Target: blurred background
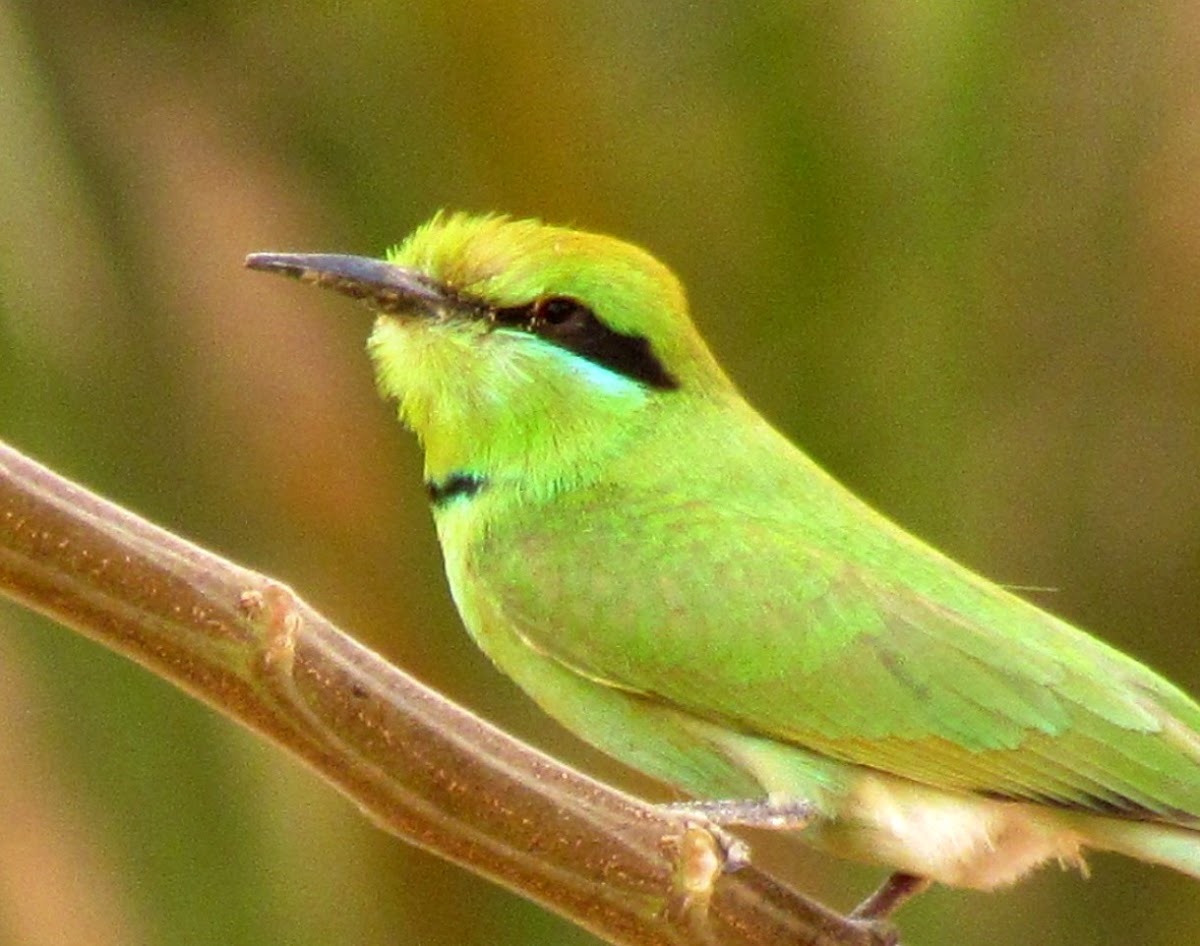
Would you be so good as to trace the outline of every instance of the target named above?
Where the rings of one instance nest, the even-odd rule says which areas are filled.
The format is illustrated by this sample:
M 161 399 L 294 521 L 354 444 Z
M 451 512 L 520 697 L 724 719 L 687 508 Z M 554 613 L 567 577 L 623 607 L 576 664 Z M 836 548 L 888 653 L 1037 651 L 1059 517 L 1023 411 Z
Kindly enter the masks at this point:
M 1142 658 L 1200 694 L 1200 13 L 1186 0 L 1068 2 L 613 2 L 0 0 L 0 438 L 159 523 L 291 585 L 341 625 L 439 689 L 569 762 L 660 799 L 667 796 L 565 737 L 485 663 L 460 627 L 446 593 L 413 443 L 376 395 L 362 347 L 371 317 L 343 299 L 241 270 L 245 252 L 289 249 L 379 254 L 440 207 L 505 211 L 610 232 L 649 246 L 684 277 L 702 330 L 753 401 L 839 477 L 917 534 Z M 50 944 L 592 944 L 594 939 L 530 904 L 382 834 L 301 766 L 139 669 L 63 629 L 0 601 L 0 944 Z M 935 889 L 901 914 L 909 942 L 932 943 L 1194 944 L 1200 885 L 1164 870 L 1096 855 L 1090 881 L 1052 869 L 994 896 Z M 761 857 L 829 904 L 847 909 L 883 875 L 786 846 L 760 845 Z

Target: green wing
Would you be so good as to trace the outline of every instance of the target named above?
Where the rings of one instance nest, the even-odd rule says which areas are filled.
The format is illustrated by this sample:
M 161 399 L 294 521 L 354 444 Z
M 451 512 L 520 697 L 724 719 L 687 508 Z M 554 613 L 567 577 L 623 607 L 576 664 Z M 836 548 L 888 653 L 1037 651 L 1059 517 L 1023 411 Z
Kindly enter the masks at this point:
M 590 678 L 661 700 L 705 719 L 935 786 L 1125 816 L 1191 824 L 1200 822 L 1200 707 L 1179 690 L 1128 657 L 956 565 L 880 519 L 872 542 L 849 551 L 805 540 L 797 524 L 694 505 L 613 514 L 614 504 L 601 503 L 528 524 L 523 541 L 480 551 L 477 580 L 528 644 Z

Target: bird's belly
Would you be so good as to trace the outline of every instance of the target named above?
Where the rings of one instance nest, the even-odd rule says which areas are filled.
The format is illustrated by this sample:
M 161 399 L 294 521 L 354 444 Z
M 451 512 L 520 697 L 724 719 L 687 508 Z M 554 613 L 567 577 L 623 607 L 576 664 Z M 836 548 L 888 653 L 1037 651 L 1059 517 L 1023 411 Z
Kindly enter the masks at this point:
M 855 782 L 832 819 L 815 823 L 804 832 L 806 841 L 843 857 L 879 863 L 952 886 L 987 889 L 1012 883 L 1048 860 L 1083 869 L 1080 835 L 1061 822 L 1053 812 L 1032 805 L 991 800 L 977 796 L 944 791 L 878 773 L 864 772 Z

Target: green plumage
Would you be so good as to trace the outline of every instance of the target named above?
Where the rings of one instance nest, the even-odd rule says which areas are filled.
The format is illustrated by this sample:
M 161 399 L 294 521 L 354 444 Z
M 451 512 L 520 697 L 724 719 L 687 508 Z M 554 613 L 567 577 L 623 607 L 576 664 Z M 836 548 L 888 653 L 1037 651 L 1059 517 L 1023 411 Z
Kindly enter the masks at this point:
M 640 250 L 611 239 L 528 222 L 456 215 L 437 217 L 391 254 L 392 275 L 366 277 L 300 256 L 269 266 L 357 292 L 384 309 L 369 345 L 383 393 L 399 400 L 402 419 L 422 438 L 451 589 L 468 629 L 492 659 L 550 713 L 591 743 L 699 798 L 809 802 L 816 815 L 801 835 L 830 850 L 951 883 L 984 888 L 1011 881 L 1047 858 L 1075 862 L 1086 847 L 1118 850 L 1200 876 L 1200 706 L 1139 663 L 948 560 L 852 497 L 756 414 L 729 382 L 690 323 L 682 291 L 669 271 Z

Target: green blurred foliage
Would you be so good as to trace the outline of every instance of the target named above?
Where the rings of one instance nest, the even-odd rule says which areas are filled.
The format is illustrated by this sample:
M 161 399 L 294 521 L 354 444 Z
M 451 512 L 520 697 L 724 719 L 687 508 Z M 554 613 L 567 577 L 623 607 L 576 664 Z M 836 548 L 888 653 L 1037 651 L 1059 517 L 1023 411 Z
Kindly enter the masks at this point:
M 1190 3 L 806 2 L 341 2 L 0 0 L 0 437 L 160 523 L 287 582 L 344 626 L 447 693 L 568 760 L 660 798 L 664 795 L 563 736 L 475 653 L 449 605 L 420 484 L 417 450 L 375 396 L 361 345 L 369 318 L 343 301 L 240 270 L 245 252 L 273 248 L 379 253 L 439 207 L 505 211 L 612 232 L 648 245 L 683 275 L 705 334 L 754 401 L 834 472 L 908 527 L 999 580 L 1085 625 L 1200 692 L 1200 134 L 1200 16 Z M 307 771 L 142 671 L 13 606 L 0 607 L 0 942 L 19 944 L 460 944 L 593 942 L 543 911 L 380 833 Z M 912 943 L 1193 944 L 1200 886 L 1166 871 L 1097 856 L 1091 881 L 1050 870 L 995 896 L 935 890 L 902 915 Z M 848 907 L 882 875 L 766 841 L 760 856 L 833 905 Z

